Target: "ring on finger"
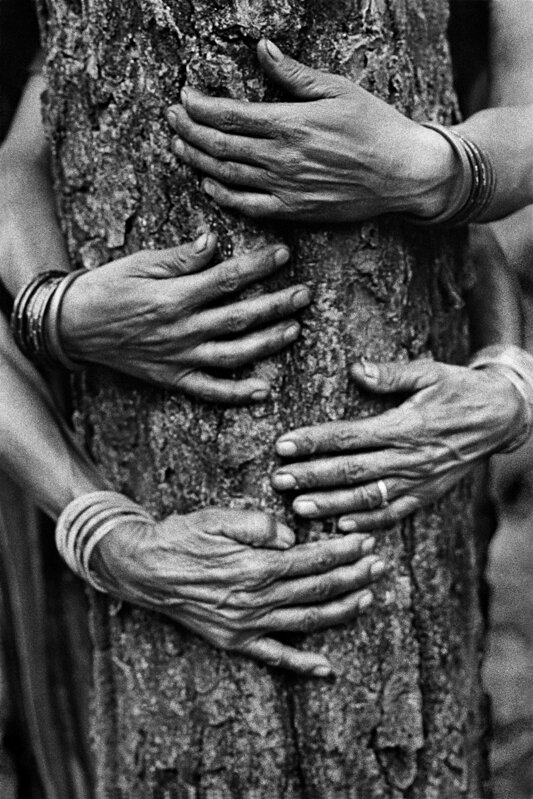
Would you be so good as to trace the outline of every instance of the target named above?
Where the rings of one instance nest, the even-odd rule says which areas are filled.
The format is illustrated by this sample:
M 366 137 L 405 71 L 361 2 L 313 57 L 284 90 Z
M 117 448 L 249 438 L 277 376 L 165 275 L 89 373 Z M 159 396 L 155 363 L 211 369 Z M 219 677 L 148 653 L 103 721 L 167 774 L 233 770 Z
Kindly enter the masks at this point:
M 387 507 L 389 504 L 388 490 L 385 481 L 381 479 L 377 481 L 377 486 L 381 499 L 379 507 L 382 508 Z

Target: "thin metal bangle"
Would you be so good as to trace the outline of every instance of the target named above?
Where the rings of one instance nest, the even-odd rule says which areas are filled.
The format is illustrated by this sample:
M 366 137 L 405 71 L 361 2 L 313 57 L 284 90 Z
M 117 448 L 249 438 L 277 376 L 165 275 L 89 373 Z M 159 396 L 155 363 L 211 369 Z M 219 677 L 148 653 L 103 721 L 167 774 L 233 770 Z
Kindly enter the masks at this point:
M 86 273 L 87 269 L 78 269 L 68 274 L 63 279 L 57 288 L 50 302 L 47 316 L 45 333 L 48 351 L 51 357 L 70 371 L 79 371 L 83 369 L 83 364 L 74 362 L 65 352 L 61 344 L 59 328 L 62 303 L 67 290 L 77 278 Z
M 461 186 L 452 204 L 437 215 L 428 218 L 418 216 L 414 214 L 402 214 L 403 218 L 418 226 L 430 226 L 446 224 L 456 216 L 467 204 L 471 195 L 473 184 L 473 178 L 471 164 L 462 139 L 447 128 L 436 123 L 426 122 L 423 126 L 440 134 L 450 145 L 461 166 Z
M 40 293 L 41 288 L 52 279 L 62 277 L 69 273 L 58 270 L 49 270 L 39 274 L 28 282 L 19 292 L 15 298 L 10 321 L 11 330 L 16 344 L 27 357 L 35 359 L 36 354 L 32 346 L 30 335 L 32 326 L 30 316 L 31 308 L 37 294 Z

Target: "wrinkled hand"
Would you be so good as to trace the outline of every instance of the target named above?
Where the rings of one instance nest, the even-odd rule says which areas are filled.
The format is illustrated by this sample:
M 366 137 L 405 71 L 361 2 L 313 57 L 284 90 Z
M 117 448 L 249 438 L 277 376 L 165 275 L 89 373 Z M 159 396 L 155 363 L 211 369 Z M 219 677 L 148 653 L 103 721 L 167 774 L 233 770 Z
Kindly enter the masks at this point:
M 432 217 L 445 207 L 457 176 L 457 168 L 451 148 L 442 136 L 415 123 L 384 102 L 345 78 L 311 69 L 282 54 L 272 42 L 262 40 L 257 50 L 260 63 L 266 74 L 299 102 L 255 103 L 206 96 L 190 88 L 185 88 L 181 96 L 182 104 L 169 107 L 168 120 L 178 135 L 173 140 L 173 151 L 180 160 L 208 175 L 202 187 L 220 205 L 252 217 L 268 217 L 307 221 L 337 222 L 358 220 L 389 212 L 408 212 Z
M 359 534 L 292 547 L 295 541 L 293 532 L 269 515 L 258 511 L 228 510 L 210 508 L 183 516 L 173 515 L 154 526 L 126 522 L 101 540 L 91 560 L 91 567 L 108 590 L 121 598 L 162 612 L 218 647 L 248 655 L 269 665 L 320 676 L 331 673 L 331 665 L 323 655 L 295 649 L 269 636 L 292 631 L 308 632 L 348 622 L 372 602 L 372 595 L 365 587 L 385 572 L 385 564 L 370 553 L 375 541 Z
M 63 303 L 60 331 L 65 351 L 74 359 L 99 363 L 162 386 L 174 388 L 208 401 L 234 404 L 264 400 L 271 388 L 265 380 L 252 377 L 238 380 L 211 375 L 204 370 L 234 369 L 274 353 L 295 340 L 299 333 L 299 324 L 289 317 L 310 302 L 309 290 L 302 285 L 247 299 L 223 304 L 235 292 L 270 275 L 289 259 L 287 247 L 273 245 L 232 258 L 208 269 L 217 241 L 215 234 L 204 234 L 196 242 L 160 251 L 142 251 L 91 271 L 79 277 L 68 290 Z
M 357 365 L 352 368 L 351 376 L 363 389 L 383 393 L 403 392 L 412 395 L 403 404 L 380 415 L 353 421 L 342 421 L 298 429 L 283 435 L 276 443 L 278 455 L 303 460 L 285 465 L 272 476 L 274 488 L 298 492 L 292 508 L 304 517 L 340 516 L 339 528 L 344 531 L 368 531 L 391 526 L 420 507 L 435 501 L 471 470 L 474 463 L 512 442 L 517 432 L 523 430 L 524 401 L 508 378 L 495 368 L 477 370 L 420 360 L 406 364 L 390 363 Z

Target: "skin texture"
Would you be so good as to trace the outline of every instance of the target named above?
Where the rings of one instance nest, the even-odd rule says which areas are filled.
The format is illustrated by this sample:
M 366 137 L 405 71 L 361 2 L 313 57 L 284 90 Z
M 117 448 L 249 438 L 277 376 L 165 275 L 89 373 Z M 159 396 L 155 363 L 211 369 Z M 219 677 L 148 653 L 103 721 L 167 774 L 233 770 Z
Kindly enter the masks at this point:
M 358 420 L 337 422 L 291 431 L 277 440 L 278 455 L 300 460 L 285 465 L 274 473 L 272 480 L 275 489 L 296 492 L 292 508 L 302 516 L 309 518 L 339 516 L 339 528 L 345 531 L 382 529 L 393 525 L 422 506 L 433 503 L 470 472 L 474 464 L 521 436 L 527 415 L 524 401 L 507 377 L 494 368 L 479 370 L 424 361 L 416 361 L 409 364 L 373 364 L 366 362 L 351 369 L 351 376 L 361 389 L 384 394 L 409 395 L 405 402 L 381 415 Z M 382 507 L 383 498 L 378 481 L 384 483 L 388 504 Z
M 310 68 L 283 54 L 271 41 L 263 40 L 256 49 L 262 70 L 292 98 L 300 102 L 259 104 L 208 96 L 185 87 L 181 95 L 181 104 L 169 108 L 169 121 L 177 133 L 172 149 L 181 161 L 208 175 L 202 187 L 218 204 L 252 217 L 338 222 L 359 220 L 390 212 L 407 212 L 424 217 L 436 216 L 452 203 L 462 177 L 451 148 L 439 134 L 423 128 L 349 80 Z M 479 221 L 500 218 L 533 202 L 533 148 L 529 134 L 533 121 L 533 104 L 519 108 L 492 109 L 478 113 L 457 127 L 457 131 L 474 140 L 492 159 L 498 179 L 494 198 Z
M 292 316 L 310 302 L 309 290 L 303 285 L 236 301 L 232 295 L 270 275 L 287 262 L 289 255 L 286 247 L 272 246 L 214 266 L 217 236 L 205 230 L 194 242 L 156 252 L 145 251 L 111 262 L 76 279 L 63 300 L 60 330 L 62 343 L 73 361 L 98 363 L 158 385 L 176 389 L 205 400 L 233 404 L 263 401 L 271 389 L 267 378 L 230 379 L 229 371 L 269 356 L 295 341 L 301 328 Z M 41 76 L 30 78 L 8 138 L 0 150 L 0 273 L 2 281 L 13 296 L 33 277 L 50 266 L 67 271 L 71 268 L 57 219 L 49 166 L 49 151 L 41 122 L 40 97 L 45 85 Z M 214 368 L 225 370 L 225 375 L 207 373 Z
M 289 260 L 289 251 L 285 246 L 273 245 L 212 266 L 217 240 L 214 234 L 203 234 L 194 243 L 161 251 L 143 251 L 82 275 L 67 292 L 63 303 L 60 332 L 66 350 L 72 358 L 104 365 L 161 386 L 177 389 L 207 401 L 234 404 L 262 401 L 268 396 L 270 385 L 265 379 L 252 378 L 229 379 L 229 371 L 273 354 L 295 341 L 300 331 L 299 323 L 288 317 L 308 305 L 311 299 L 309 289 L 301 285 L 236 301 L 231 299 L 236 292 L 273 273 Z M 203 370 L 226 370 L 228 377 L 217 377 Z
M 330 675 L 333 667 L 326 657 L 317 653 L 301 651 L 269 636 L 290 632 L 310 632 L 349 622 L 371 603 L 373 594 L 363 588 L 386 572 L 386 564 L 376 556 L 369 556 L 375 540 L 358 534 L 341 539 L 311 543 L 294 548 L 295 538 L 291 530 L 267 514 L 256 511 L 206 509 L 184 516 L 173 515 L 154 526 L 125 524 L 110 537 L 102 540 L 96 560 L 98 575 L 110 592 L 139 605 L 159 610 L 219 648 L 250 656 L 271 666 L 322 677 Z
M 432 216 L 447 203 L 457 177 L 454 160 L 449 147 L 439 135 L 420 126 L 350 80 L 309 68 L 286 56 L 271 42 L 263 39 L 257 47 L 259 62 L 268 77 L 279 85 L 296 102 L 272 103 L 248 103 L 208 96 L 186 87 L 181 94 L 182 105 L 171 106 L 168 113 L 169 122 L 179 135 L 172 140 L 173 151 L 180 160 L 209 176 L 202 184 L 205 191 L 220 205 L 250 216 L 293 220 L 342 222 L 363 219 L 387 212 L 411 212 Z M 434 179 L 440 172 L 448 176 L 444 180 Z
M 372 594 L 362 589 L 386 572 L 385 564 L 379 557 L 370 555 L 375 541 L 365 536 L 354 535 L 295 548 L 295 537 L 292 530 L 265 512 L 211 508 L 187 515 L 174 514 L 153 526 L 121 521 L 98 543 L 90 566 L 114 596 L 164 613 L 220 648 L 231 649 L 269 664 L 317 676 L 327 676 L 333 668 L 324 655 L 301 651 L 268 637 L 281 632 L 305 629 L 311 631 L 348 622 L 372 602 Z M 109 489 L 110 485 L 87 458 L 58 414 L 43 379 L 14 346 L 5 322 L 0 322 L 0 469 L 11 475 L 52 518 L 56 518 L 72 499 L 89 492 Z

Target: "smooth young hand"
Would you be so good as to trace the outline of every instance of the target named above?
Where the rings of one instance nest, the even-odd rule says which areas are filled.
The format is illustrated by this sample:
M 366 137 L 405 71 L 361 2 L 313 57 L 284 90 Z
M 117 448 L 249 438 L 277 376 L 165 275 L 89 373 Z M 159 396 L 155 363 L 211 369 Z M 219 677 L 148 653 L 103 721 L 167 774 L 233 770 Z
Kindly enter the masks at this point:
M 524 401 L 510 380 L 497 369 L 489 368 L 478 370 L 421 360 L 405 364 L 397 363 L 365 364 L 352 367 L 351 376 L 361 388 L 378 393 L 406 393 L 411 396 L 401 405 L 380 415 L 352 421 L 342 421 L 298 429 L 285 434 L 277 441 L 276 448 L 279 455 L 296 461 L 285 465 L 275 472 L 271 481 L 277 490 L 297 492 L 292 508 L 300 515 L 309 518 L 339 516 L 339 528 L 344 531 L 369 531 L 391 526 L 424 505 L 434 502 L 470 471 L 474 463 L 511 443 L 524 428 Z
M 216 245 L 215 234 L 203 234 L 196 242 L 164 250 L 139 252 L 88 272 L 77 279 L 67 291 L 63 303 L 60 330 L 63 346 L 71 359 L 99 363 L 161 386 L 177 389 L 207 401 L 235 404 L 265 400 L 270 388 L 266 380 L 251 377 L 238 380 L 212 375 L 209 370 L 234 369 L 277 352 L 297 339 L 300 328 L 293 315 L 311 302 L 309 290 L 301 285 L 243 300 L 227 302 L 233 294 L 254 282 L 266 278 L 288 261 L 289 251 L 283 245 L 273 245 L 235 257 L 210 267 Z
M 91 567 L 107 590 L 121 598 L 164 613 L 216 646 L 252 657 L 267 664 L 317 676 L 328 676 L 333 668 L 323 655 L 310 651 L 298 650 L 269 636 L 289 632 L 309 632 L 349 622 L 371 603 L 372 596 L 367 586 L 385 573 L 385 565 L 372 551 L 373 539 L 358 534 L 296 546 L 293 531 L 264 512 L 210 508 L 183 516 L 173 515 L 154 526 L 124 522 L 102 539 L 91 559 Z
M 408 212 L 430 217 L 439 213 L 447 204 L 458 177 L 458 169 L 450 146 L 440 135 L 410 120 L 383 101 L 343 77 L 314 70 L 282 54 L 272 42 L 262 39 L 257 48 L 260 64 L 269 77 L 298 102 L 254 103 L 208 96 L 186 87 L 181 94 L 182 105 L 172 105 L 168 111 L 168 119 L 177 134 L 173 140 L 173 151 L 180 160 L 207 175 L 202 187 L 220 205 L 251 217 L 266 217 L 307 221 L 340 222 L 358 220 L 389 212 Z

